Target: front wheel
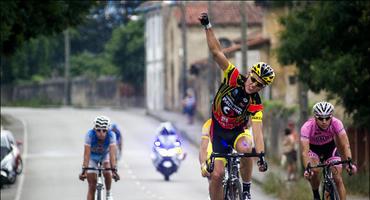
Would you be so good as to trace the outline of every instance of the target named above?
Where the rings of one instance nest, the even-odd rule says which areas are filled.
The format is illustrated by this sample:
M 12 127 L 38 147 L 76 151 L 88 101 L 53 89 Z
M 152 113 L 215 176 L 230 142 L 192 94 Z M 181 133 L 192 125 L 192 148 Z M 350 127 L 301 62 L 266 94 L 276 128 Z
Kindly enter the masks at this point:
M 15 170 L 16 174 L 18 175 L 22 173 L 23 169 L 23 163 L 22 158 L 19 157 L 16 162 L 17 162 L 17 166 Z
M 243 195 L 242 189 L 241 185 L 239 181 L 232 181 L 225 185 L 224 192 L 224 199 L 227 200 L 244 200 Z

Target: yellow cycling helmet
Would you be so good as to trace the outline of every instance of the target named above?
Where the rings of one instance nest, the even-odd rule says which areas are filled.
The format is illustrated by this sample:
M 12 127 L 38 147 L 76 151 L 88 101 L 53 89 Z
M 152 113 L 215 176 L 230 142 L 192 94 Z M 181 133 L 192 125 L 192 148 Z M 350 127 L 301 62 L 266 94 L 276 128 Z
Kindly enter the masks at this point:
M 269 85 L 273 82 L 275 75 L 274 71 L 271 66 L 263 62 L 259 62 L 255 64 L 252 67 L 251 71 L 255 73 L 257 75 L 268 85 Z

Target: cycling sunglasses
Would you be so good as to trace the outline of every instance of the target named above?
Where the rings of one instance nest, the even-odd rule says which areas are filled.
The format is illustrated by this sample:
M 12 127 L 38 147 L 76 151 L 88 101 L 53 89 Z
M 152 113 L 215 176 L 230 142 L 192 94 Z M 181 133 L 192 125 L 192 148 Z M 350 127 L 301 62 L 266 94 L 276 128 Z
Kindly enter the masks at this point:
M 107 129 L 95 129 L 97 133 L 98 132 L 107 132 Z
M 252 72 L 250 75 L 250 80 L 251 78 L 252 83 L 258 83 L 256 85 L 257 87 L 262 88 L 266 86 L 267 85 L 263 84 L 257 80 L 257 79 L 252 76 L 254 76 Z
M 319 121 L 323 121 L 325 119 L 327 121 L 331 119 L 333 117 L 331 116 L 325 117 L 315 116 L 317 120 L 318 118 Z

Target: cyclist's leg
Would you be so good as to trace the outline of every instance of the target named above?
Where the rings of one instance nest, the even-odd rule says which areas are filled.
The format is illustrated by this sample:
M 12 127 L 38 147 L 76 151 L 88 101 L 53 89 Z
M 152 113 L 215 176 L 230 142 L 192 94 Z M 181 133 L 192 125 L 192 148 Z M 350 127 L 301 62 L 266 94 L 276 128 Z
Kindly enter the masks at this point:
M 234 143 L 234 149 L 235 149 L 239 152 L 244 153 L 248 153 L 252 152 L 253 144 L 253 140 L 251 135 L 248 129 L 246 129 L 245 132 L 241 133 L 236 139 Z M 242 158 L 241 161 L 241 166 L 240 170 L 243 181 L 244 182 L 250 182 L 251 180 L 252 171 L 253 167 L 253 159 L 251 158 Z
M 218 160 L 216 159 L 214 163 L 214 169 L 211 175 L 209 187 L 210 195 L 212 200 L 222 200 L 223 196 L 222 181 L 224 176 L 224 172 L 225 168 L 224 167 L 224 163 L 222 160 Z
M 337 189 L 341 200 L 345 200 L 346 198 L 346 190 L 343 182 L 342 175 L 342 165 L 335 165 L 337 166 L 333 166 L 331 170 L 332 170 L 333 177 L 336 184 Z M 338 153 L 337 154 L 337 149 L 335 148 L 332 155 L 326 162 L 331 163 L 331 162 L 340 161 L 341 159 Z
M 111 189 L 112 177 L 112 172 L 110 171 L 105 171 L 103 172 L 105 184 L 106 190 L 108 193 Z M 111 167 L 110 163 L 109 154 L 107 154 L 103 160 L 103 167 L 105 168 L 109 168 Z
M 89 170 L 88 169 L 87 173 L 88 189 L 87 200 L 94 200 L 96 189 L 97 179 L 97 175 L 95 171 Z M 90 160 L 89 163 L 89 167 L 94 167 L 96 168 L 98 166 L 96 161 Z
M 241 161 L 240 168 L 240 172 L 243 183 L 243 191 L 247 197 L 247 200 L 251 198 L 250 190 L 252 173 L 253 167 L 253 158 L 242 158 Z M 236 139 L 234 144 L 234 148 L 239 152 L 248 153 L 252 152 L 253 144 L 253 139 L 248 129 L 246 129 L 244 133 L 240 134 Z
M 315 196 L 315 191 L 316 192 L 318 192 L 320 184 L 320 170 L 319 168 L 315 168 L 310 170 L 314 171 L 313 172 L 313 175 L 309 181 Z M 312 164 L 310 165 L 315 165 L 319 164 L 319 157 L 316 153 L 311 150 L 310 150 L 308 154 L 309 154 L 309 162 Z M 317 195 L 318 193 L 316 194 Z

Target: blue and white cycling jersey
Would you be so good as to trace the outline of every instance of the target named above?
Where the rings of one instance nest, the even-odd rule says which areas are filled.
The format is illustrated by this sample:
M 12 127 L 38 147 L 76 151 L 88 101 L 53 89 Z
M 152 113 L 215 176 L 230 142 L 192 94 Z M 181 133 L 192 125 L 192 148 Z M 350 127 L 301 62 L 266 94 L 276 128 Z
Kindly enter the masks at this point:
M 93 160 L 97 162 L 102 161 L 103 161 L 106 156 L 108 155 L 109 151 L 109 146 L 113 144 L 116 144 L 116 137 L 114 132 L 110 131 L 108 131 L 105 139 L 103 142 L 99 142 L 97 137 L 96 132 L 94 129 L 90 129 L 86 135 L 85 140 L 85 145 L 91 146 L 90 147 L 91 149 L 90 160 Z

